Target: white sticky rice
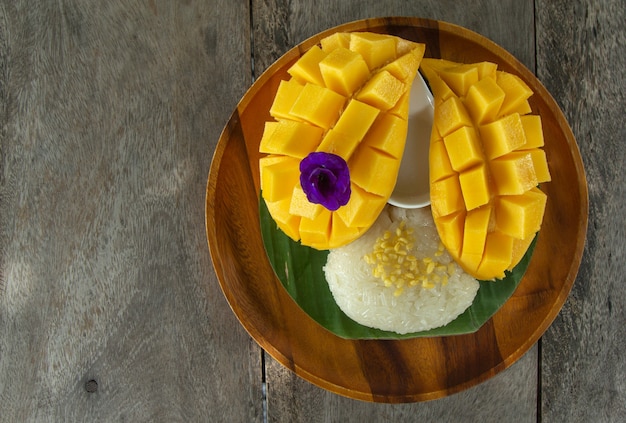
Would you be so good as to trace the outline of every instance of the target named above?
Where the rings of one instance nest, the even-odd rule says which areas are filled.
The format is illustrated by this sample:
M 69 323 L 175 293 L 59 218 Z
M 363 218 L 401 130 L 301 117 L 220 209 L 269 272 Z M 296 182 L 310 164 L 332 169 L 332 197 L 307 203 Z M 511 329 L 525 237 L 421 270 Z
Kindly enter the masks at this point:
M 371 252 L 376 241 L 387 230 L 395 231 L 402 220 L 406 221 L 406 226 L 414 228 L 415 247 L 412 254 L 419 260 L 428 257 L 446 266 L 453 261 L 446 251 L 437 252 L 441 243 L 429 208 L 415 209 L 404 209 L 387 206 L 375 223 L 364 235 L 346 246 L 332 250 L 329 254 L 324 270 L 329 287 L 337 304 L 344 313 L 356 322 L 365 326 L 403 334 L 423 331 L 446 325 L 460 315 L 471 305 L 479 287 L 478 281 L 466 273 L 456 264 L 451 265 L 456 269 L 448 276 L 447 283 L 438 283 L 432 288 L 424 288 L 421 284 L 405 287 L 400 295 L 394 295 L 395 288 L 386 287 L 380 278 L 375 277 L 371 266 L 364 260 L 364 256 Z

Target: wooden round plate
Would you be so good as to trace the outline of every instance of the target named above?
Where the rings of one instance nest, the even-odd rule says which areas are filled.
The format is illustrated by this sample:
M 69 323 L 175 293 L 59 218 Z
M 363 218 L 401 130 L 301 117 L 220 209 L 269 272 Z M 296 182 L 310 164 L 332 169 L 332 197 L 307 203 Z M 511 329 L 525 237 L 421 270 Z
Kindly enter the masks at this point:
M 258 344 L 279 362 L 306 380 L 335 393 L 360 400 L 395 403 L 432 400 L 466 389 L 488 379 L 512 364 L 534 345 L 558 314 L 570 291 L 580 265 L 587 227 L 588 199 L 586 180 L 580 153 L 570 128 L 556 102 L 532 73 L 510 54 L 486 38 L 461 27 L 436 21 L 416 18 L 380 18 L 349 23 L 318 34 L 289 51 L 262 74 L 241 100 L 225 127 L 215 151 L 208 179 L 206 201 L 206 228 L 210 253 L 223 293 L 239 321 Z M 269 109 L 280 80 L 288 78 L 287 69 L 304 52 L 334 31 L 371 31 L 391 34 L 426 44 L 426 56 L 468 63 L 486 61 L 496 62 L 500 69 L 519 75 L 534 92 L 530 102 L 534 113 L 541 115 L 552 181 L 541 186 L 548 196 L 546 212 L 533 257 L 525 275 L 515 293 L 493 317 L 475 333 L 448 337 L 417 338 L 404 340 L 347 340 L 336 336 L 323 328 L 298 307 L 276 277 L 265 253 L 260 231 L 258 200 L 259 194 L 258 148 L 265 121 L 269 119 Z

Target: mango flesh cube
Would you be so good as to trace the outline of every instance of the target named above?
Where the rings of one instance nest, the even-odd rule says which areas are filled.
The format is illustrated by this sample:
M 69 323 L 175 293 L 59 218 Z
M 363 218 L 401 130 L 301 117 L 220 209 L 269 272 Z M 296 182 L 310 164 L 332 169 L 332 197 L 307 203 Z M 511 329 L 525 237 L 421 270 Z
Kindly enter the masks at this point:
M 279 163 L 286 160 L 291 161 L 296 160 L 299 164 L 299 160 L 293 158 L 293 157 L 282 155 L 277 155 L 271 154 L 266 156 L 259 159 L 260 179 L 260 185 L 262 189 L 264 183 L 263 178 L 263 169 L 274 164 Z
M 304 86 L 293 79 L 286 81 L 281 81 L 278 88 L 274 101 L 270 109 L 270 115 L 277 119 L 290 119 L 291 117 L 290 112 L 293 105 L 300 94 Z
M 379 113 L 379 109 L 354 99 L 349 101 L 347 106 L 339 118 L 333 129 L 337 131 L 352 135 L 358 139 L 362 139 L 371 127 Z
M 400 57 L 410 52 L 422 58 L 424 54 L 426 47 L 425 43 L 419 43 L 407 40 L 402 38 L 396 37 L 396 57 Z
M 309 202 L 299 182 L 293 188 L 289 209 L 289 213 L 296 216 L 307 218 L 312 220 L 320 214 L 324 208 L 322 205 Z
M 356 238 L 366 230 L 359 227 L 352 227 L 347 225 L 340 216 L 338 213 L 332 213 L 332 223 L 328 246 L 332 249 L 346 244 Z
M 321 152 L 325 152 L 335 154 L 341 157 L 345 160 L 348 161 L 361 141 L 361 139 L 348 133 L 331 129 L 326 134 L 322 140 L 316 151 Z
M 513 238 L 497 232 L 490 232 L 487 236 L 483 258 L 476 272 L 476 277 L 483 280 L 499 279 L 505 277 L 505 271 L 510 265 L 513 252 Z
M 262 153 L 272 154 L 272 152 L 267 150 L 275 149 L 279 150 L 283 147 L 277 146 L 275 142 L 273 142 L 272 137 L 274 132 L 278 126 L 280 122 L 273 121 L 265 122 L 264 128 L 262 136 L 260 143 L 259 150 Z
M 381 110 L 386 111 L 394 107 L 406 90 L 406 85 L 387 71 L 383 70 L 375 74 L 362 88 L 356 95 L 357 99 Z
M 507 269 L 507 270 L 511 271 L 520 261 L 523 257 L 530 246 L 530 245 L 535 238 L 536 234 L 525 239 L 521 239 L 513 238 L 513 242 L 511 262 Z
M 519 117 L 525 134 L 526 142 L 521 148 L 528 149 L 535 148 L 539 148 L 544 146 L 544 140 L 542 128 L 541 117 L 537 115 L 525 115 Z
M 446 216 L 458 211 L 465 210 L 465 206 L 460 186 L 459 179 L 456 175 L 454 175 L 447 178 L 434 182 L 431 186 L 431 210 L 434 218 L 436 219 L 441 216 Z
M 548 182 L 551 181 L 551 177 L 545 151 L 541 149 L 533 149 L 528 151 L 531 156 L 534 168 L 538 183 Z
M 504 100 L 505 94 L 503 90 L 498 86 L 494 78 L 485 78 L 472 85 L 468 90 L 464 103 L 474 122 L 481 124 L 493 121 L 496 117 Z
M 431 69 L 427 67 L 422 68 L 425 77 L 428 81 L 428 84 L 433 94 L 436 106 L 452 97 L 456 96 L 452 90 L 440 77 L 437 73 Z
M 369 70 L 364 60 L 361 55 L 346 48 L 337 48 L 328 54 L 319 64 L 322 77 L 326 87 L 344 96 L 350 96 L 369 78 Z
M 532 109 L 528 100 L 526 100 L 521 102 L 514 107 L 511 108 L 510 114 L 515 113 L 517 113 L 521 115 L 525 115 L 531 113 Z M 501 113 L 499 113 L 499 117 L 500 116 L 504 115 Z
M 347 204 L 336 211 L 336 214 L 341 217 L 342 221 L 351 227 L 369 227 L 380 213 L 386 204 L 386 198 L 368 192 L 361 188 L 355 184 L 351 184 L 351 195 Z
M 330 35 L 326 37 L 320 41 L 321 48 L 324 52 L 329 53 L 338 48 L 349 48 L 350 44 L 350 33 L 339 32 Z
M 526 138 L 523 126 L 519 114 L 513 114 L 501 118 L 493 122 L 480 126 L 479 128 L 483 143 L 485 153 L 488 159 L 495 159 L 523 146 L 526 144 Z
M 522 151 L 520 152 L 513 152 L 490 162 L 490 169 L 499 195 L 518 195 L 527 191 L 536 186 L 538 182 L 533 163 L 531 153 Z
M 483 161 L 479 138 L 477 132 L 473 126 L 463 126 L 443 138 L 447 153 L 452 167 L 455 171 L 460 172 Z
M 497 83 L 505 93 L 505 98 L 500 110 L 499 115 L 506 115 L 512 113 L 532 95 L 532 90 L 516 75 L 500 71 L 497 71 L 496 78 Z
M 380 196 L 389 197 L 395 185 L 399 164 L 399 160 L 377 150 L 365 146 L 356 151 L 351 159 L 348 163 L 352 182 L 367 191 Z
M 466 212 L 464 211 L 459 211 L 442 217 L 436 221 L 436 225 L 441 235 L 441 240 L 453 258 L 457 259 L 460 257 L 463 240 L 465 222 Z
M 394 59 L 396 50 L 396 39 L 379 34 L 360 32 L 356 32 L 351 34 L 350 49 L 362 55 L 371 71 Z
M 324 129 L 328 129 L 337 121 L 345 102 L 345 97 L 327 88 L 311 84 L 306 84 L 303 88 L 300 94 L 294 103 L 291 110 L 291 115 L 304 120 Z
M 410 89 L 404 92 L 396 104 L 396 105 L 389 109 L 387 113 L 394 115 L 403 120 L 407 121 L 409 117 L 410 93 Z
M 465 107 L 457 96 L 449 97 L 449 98 L 440 104 L 439 107 L 435 107 L 434 114 L 434 124 L 436 125 L 440 135 L 444 137 L 456 130 L 464 126 L 472 126 L 473 123 Z
M 499 231 L 512 237 L 520 239 L 525 239 L 534 235 L 540 228 L 546 204 L 547 196 L 536 187 L 522 194 L 514 196 L 502 196 L 498 198 L 496 217 L 496 226 Z
M 328 243 L 331 230 L 331 220 L 332 216 L 330 210 L 323 208 L 319 214 L 312 219 L 303 217 L 300 222 L 299 231 L 302 244 L 311 245 L 326 244 Z
M 288 156 L 280 155 L 267 155 L 267 156 L 260 158 L 259 161 L 260 168 L 284 161 L 287 160 L 292 160 L 293 158 Z
M 266 199 L 266 205 L 272 217 L 280 229 L 289 237 L 296 241 L 300 239 L 299 229 L 301 217 L 291 214 L 289 210 L 291 202 L 291 198 L 287 197 L 287 198 L 274 202 L 268 202 Z
M 428 70 L 433 72 L 439 76 L 442 72 L 460 65 L 461 64 L 448 60 L 444 59 L 430 58 L 424 58 L 421 65 L 424 70 Z
M 259 151 L 263 153 L 274 154 L 280 154 L 300 158 L 304 158 L 310 151 L 314 151 L 320 143 L 323 132 L 320 128 L 301 122 L 284 120 L 284 121 L 266 123 L 266 128 L 260 143 Z
M 300 160 L 287 156 L 279 156 L 285 159 L 273 163 L 260 161 L 260 184 L 265 199 L 270 202 L 274 202 L 289 197 L 292 192 L 292 186 L 298 181 L 300 173 L 298 168 Z
M 486 242 L 491 214 L 491 207 L 483 207 L 472 211 L 468 211 L 465 219 L 463 241 L 461 252 L 461 259 L 469 271 L 475 271 L 478 267 L 482 260 Z
M 319 64 L 327 54 L 317 46 L 315 46 L 310 49 L 293 65 L 287 71 L 292 77 L 301 82 L 306 83 L 311 83 L 317 85 L 323 86 L 324 82 L 320 71 Z
M 489 186 L 487 166 L 482 163 L 481 164 L 459 174 L 459 180 L 464 201 L 466 208 L 468 211 L 484 205 L 490 201 L 491 195 Z
M 467 93 L 469 87 L 478 81 L 478 70 L 476 66 L 468 65 L 460 65 L 445 70 L 441 72 L 440 76 L 458 97 L 464 97 Z
M 396 60 L 386 65 L 383 69 L 387 71 L 402 82 L 406 83 L 411 83 L 415 77 L 422 59 L 423 49 L 421 52 L 413 50 L 400 57 Z
M 364 147 L 367 146 L 385 153 L 396 159 L 400 160 L 404 151 L 407 132 L 407 126 L 405 121 L 392 114 L 385 113 L 381 113 L 372 125 L 369 131 L 364 137 L 362 143 Z
M 443 140 L 439 140 L 431 143 L 429 153 L 429 177 L 431 181 L 435 182 L 455 174 L 455 172 L 452 167 Z
M 475 64 L 478 70 L 478 76 L 479 80 L 487 78 L 491 78 L 496 79 L 497 75 L 497 65 L 494 63 L 485 61 L 481 62 Z

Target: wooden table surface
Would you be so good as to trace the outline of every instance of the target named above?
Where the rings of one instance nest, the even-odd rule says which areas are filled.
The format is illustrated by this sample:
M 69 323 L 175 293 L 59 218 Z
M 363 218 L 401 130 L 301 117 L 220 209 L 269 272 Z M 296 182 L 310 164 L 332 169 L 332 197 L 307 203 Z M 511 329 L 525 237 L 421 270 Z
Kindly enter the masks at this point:
M 340 421 L 617 422 L 626 421 L 626 366 L 625 211 L 626 9 L 623 0 L 480 0 L 469 2 L 445 0 L 317 0 L 247 0 L 120 0 L 102 1 L 72 0 L 44 1 L 0 0 L 0 422 L 56 421 L 81 422 L 101 421 L 330 422 Z M 551 92 L 571 125 L 583 157 L 589 185 L 589 224 L 583 260 L 573 289 L 559 316 L 538 343 L 514 365 L 478 386 L 440 400 L 396 405 L 363 402 L 332 394 L 299 378 L 265 354 L 239 324 L 220 290 L 209 255 L 204 224 L 205 189 L 212 154 L 224 124 L 254 78 L 289 48 L 321 30 L 353 20 L 381 16 L 419 16 L 462 25 L 494 40 L 523 62 Z

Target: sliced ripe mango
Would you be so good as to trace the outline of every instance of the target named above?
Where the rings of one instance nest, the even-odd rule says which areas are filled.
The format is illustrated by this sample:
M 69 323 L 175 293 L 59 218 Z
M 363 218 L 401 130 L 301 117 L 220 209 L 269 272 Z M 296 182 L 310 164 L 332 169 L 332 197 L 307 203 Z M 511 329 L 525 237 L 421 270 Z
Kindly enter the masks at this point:
M 487 62 L 472 64 L 461 64 L 439 59 L 422 59 L 421 69 L 433 90 L 435 101 L 434 120 L 429 154 L 431 198 L 431 209 L 442 243 L 461 267 L 476 278 L 486 280 L 501 278 L 518 264 L 540 228 L 547 203 L 547 196 L 538 188 L 538 184 L 551 180 L 547 157 L 543 149 L 544 141 L 540 116 L 531 114 L 529 99 L 532 93 L 528 86 L 516 75 L 497 70 L 497 65 Z
M 407 85 L 395 77 L 389 71 L 383 70 L 374 75 L 361 89 L 359 93 L 357 93 L 356 98 L 381 110 L 386 111 L 394 107 L 406 91 Z
M 489 203 L 491 198 L 491 190 L 489 184 L 489 172 L 486 164 L 481 163 L 471 168 L 466 170 L 459 174 L 459 180 L 464 201 L 467 211 L 471 210 Z
M 336 121 L 345 105 L 345 97 L 325 87 L 307 83 L 302 90 L 292 106 L 289 114 L 298 120 L 302 120 L 326 130 L 330 128 Z
M 495 78 L 488 77 L 478 81 L 469 87 L 467 93 L 465 100 L 465 104 L 473 120 L 479 124 L 495 120 L 503 102 L 505 97 L 505 93 L 497 84 Z
M 288 119 L 292 118 L 290 113 L 293 105 L 304 87 L 304 86 L 294 79 L 291 79 L 287 81 L 281 81 L 273 103 L 269 113 L 277 119 Z
M 464 229 L 460 260 L 463 262 L 465 267 L 475 272 L 481 263 L 484 254 L 486 241 L 489 230 L 489 224 L 492 211 L 491 207 L 488 206 L 469 211 L 466 216 L 464 224 Z
M 463 126 L 443 138 L 446 149 L 452 168 L 457 172 L 461 172 L 473 166 L 477 165 L 483 161 L 483 155 L 478 134 L 473 126 Z
M 495 279 L 502 279 L 505 275 L 505 269 L 511 268 L 511 261 L 513 254 L 514 242 L 514 238 L 500 233 L 496 231 L 488 232 L 486 240 L 484 254 L 479 266 L 475 273 L 476 277 L 483 280 Z
M 332 34 L 307 51 L 287 70 L 291 78 L 280 83 L 270 110 L 271 120 L 267 122 L 259 147 L 259 152 L 270 155 L 260 159 L 261 191 L 270 213 L 280 229 L 293 239 L 314 248 L 325 249 L 340 247 L 354 240 L 372 225 L 384 207 L 394 187 L 404 149 L 408 125 L 409 92 L 420 65 L 426 45 L 388 35 L 363 32 Z M 351 194 L 348 203 L 333 211 L 310 202 L 300 184 L 299 162 L 310 153 L 316 151 L 336 154 L 344 159 L 350 172 Z
M 443 140 L 439 139 L 430 144 L 429 155 L 429 178 L 432 183 L 456 174 L 452 166 Z
M 495 182 L 496 190 L 499 195 L 520 195 L 534 187 L 538 184 L 536 173 L 530 152 L 526 151 L 515 151 L 493 160 L 490 163 L 491 173 Z
M 370 73 L 367 64 L 361 55 L 346 48 L 339 47 L 330 52 L 319 64 L 319 68 L 325 85 L 332 90 L 345 96 L 351 96 L 368 78 Z
M 476 66 L 463 64 L 463 65 L 454 66 L 441 71 L 440 76 L 449 87 L 460 96 L 464 96 L 467 94 L 469 87 L 478 82 L 479 78 L 478 67 Z
M 398 167 L 398 159 L 367 146 L 364 146 L 357 151 L 348 163 L 352 182 L 358 186 L 374 194 L 387 198 L 390 196 L 395 184 L 396 177 L 395 172 Z
M 434 124 L 437 128 L 439 134 L 444 137 L 457 130 L 465 126 L 472 126 L 473 123 L 465 107 L 459 97 L 455 96 L 452 96 L 440 103 L 434 110 Z
M 497 120 L 480 126 L 479 128 L 486 156 L 491 160 L 504 155 L 516 149 L 522 148 L 527 142 L 523 125 L 519 113 L 513 113 Z
M 296 241 L 300 239 L 300 234 L 299 230 L 301 217 L 290 213 L 289 211 L 291 203 L 291 198 L 288 197 L 275 202 L 266 201 L 267 208 L 277 225 L 283 232 Z
M 297 183 L 299 176 L 298 168 L 299 160 L 289 156 L 278 156 L 276 157 L 268 156 L 260 159 L 260 180 L 261 188 L 265 194 L 265 198 L 270 202 L 278 201 L 286 198 L 290 198 L 292 193 L 292 187 Z M 275 160 L 277 158 L 280 160 Z
M 533 237 L 540 228 L 546 203 L 547 197 L 542 191 L 537 188 L 533 188 L 521 195 L 509 196 L 500 196 L 497 200 L 497 207 L 498 213 L 496 217 L 496 228 L 501 232 L 522 240 Z
M 370 70 L 374 70 L 397 58 L 396 55 L 396 47 L 398 40 L 394 37 L 382 34 L 363 32 L 356 32 L 351 34 L 350 43 L 350 49 L 360 54 L 366 62 Z
M 520 109 L 527 109 L 528 107 L 527 99 L 533 94 L 532 90 L 517 76 L 513 74 L 501 71 L 496 71 L 496 78 L 498 85 L 502 88 L 505 93 L 505 98 L 498 115 L 503 116 L 517 111 L 518 113 Z
M 300 159 L 304 157 L 314 148 L 318 145 L 322 136 L 323 132 L 321 128 L 302 122 L 286 120 L 282 120 L 277 122 L 267 122 L 260 144 L 259 151 L 263 153 L 272 154 L 280 154 L 295 157 Z
M 376 219 L 386 204 L 387 199 L 362 189 L 353 183 L 351 197 L 346 205 L 340 208 L 335 212 L 349 228 L 368 228 L 372 221 Z
M 319 64 L 326 56 L 326 53 L 317 46 L 314 46 L 306 52 L 297 63 L 292 66 L 287 72 L 297 81 L 300 81 L 306 83 L 311 83 L 319 86 L 323 84 L 323 79 Z
M 350 34 L 346 33 L 338 32 L 324 38 L 320 42 L 322 50 L 327 53 L 329 53 L 336 49 L 340 47 L 346 48 L 350 48 Z

